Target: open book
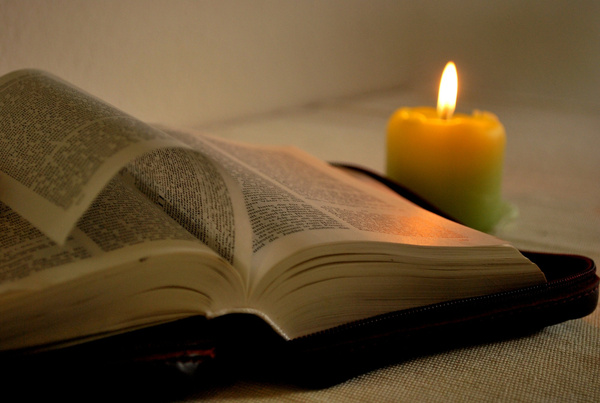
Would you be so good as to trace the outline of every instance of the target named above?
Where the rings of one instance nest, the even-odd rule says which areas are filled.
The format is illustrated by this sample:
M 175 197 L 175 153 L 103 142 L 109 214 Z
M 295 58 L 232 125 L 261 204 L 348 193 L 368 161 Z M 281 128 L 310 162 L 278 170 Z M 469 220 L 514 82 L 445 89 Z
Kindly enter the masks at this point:
M 35 70 L 23 70 L 0 77 L 0 350 L 61 346 L 194 316 L 213 318 L 236 313 L 257 314 L 285 339 L 294 339 L 385 313 L 542 284 L 547 280 L 539 268 L 508 243 L 434 215 L 384 188 L 362 181 L 293 147 L 274 147 L 243 144 L 188 131 L 165 129 L 145 124 L 54 76 Z

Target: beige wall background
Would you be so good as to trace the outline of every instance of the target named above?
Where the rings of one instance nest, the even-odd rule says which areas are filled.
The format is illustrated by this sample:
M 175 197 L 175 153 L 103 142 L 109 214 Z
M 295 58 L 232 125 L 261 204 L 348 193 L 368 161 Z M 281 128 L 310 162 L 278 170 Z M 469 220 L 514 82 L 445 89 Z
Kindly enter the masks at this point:
M 439 76 L 446 61 L 452 59 L 458 64 L 462 97 L 480 100 L 497 97 L 550 102 L 581 108 L 598 108 L 600 88 L 600 1 L 456 0 L 452 1 L 326 0 L 217 0 L 213 1 L 73 0 L 0 0 L 0 75 L 25 66 L 49 70 L 144 120 L 183 125 L 197 125 L 251 115 L 325 99 L 396 87 L 416 90 L 435 101 Z

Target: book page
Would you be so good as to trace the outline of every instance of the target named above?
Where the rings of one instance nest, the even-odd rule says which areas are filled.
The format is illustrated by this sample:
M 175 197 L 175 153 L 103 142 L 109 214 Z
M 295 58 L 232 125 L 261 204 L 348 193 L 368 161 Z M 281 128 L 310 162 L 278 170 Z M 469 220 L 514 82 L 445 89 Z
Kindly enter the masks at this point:
M 160 249 L 160 245 L 184 242 L 187 247 L 202 250 L 207 248 L 197 242 L 196 238 L 162 212 L 134 188 L 128 185 L 121 176 L 116 176 L 106 187 L 78 223 L 76 228 L 68 238 L 64 246 L 58 245 L 6 205 L 0 202 L 0 223 L 3 230 L 0 236 L 0 291 L 26 287 L 23 280 L 30 279 L 29 286 L 41 288 L 44 284 L 38 282 L 41 278 L 58 284 L 68 278 L 81 276 L 90 269 L 85 266 L 94 266 L 92 261 L 109 259 L 108 255 L 136 246 L 138 253 L 122 254 L 127 260 L 136 259 L 137 254 L 148 255 L 148 250 L 144 250 L 143 246 L 156 252 Z M 64 271 L 53 271 L 49 277 L 40 276 L 41 273 L 59 267 L 66 267 Z M 98 269 L 105 269 L 111 265 L 105 262 Z
M 136 187 L 160 208 L 166 214 L 237 269 L 241 276 L 247 280 L 249 272 L 248 265 L 251 253 L 249 248 L 250 236 L 247 217 L 238 187 L 220 165 L 210 157 L 211 152 L 198 142 L 194 142 L 195 149 L 168 149 L 156 150 L 137 159 L 127 166 L 126 173 L 130 175 Z M 185 140 L 180 133 L 168 132 Z
M 27 347 L 57 342 L 81 341 L 98 336 L 196 315 L 215 315 L 227 308 L 237 307 L 244 303 L 243 281 L 226 261 L 173 220 L 131 184 L 128 176 L 117 175 L 100 194 L 69 236 L 64 246 L 59 246 L 0 201 L 0 250 L 0 350 Z
M 144 153 L 161 147 L 183 147 L 183 145 L 162 132 L 141 122 L 98 99 L 47 73 L 35 70 L 22 70 L 0 77 L 0 200 L 9 206 L 56 242 L 62 244 L 75 224 L 101 190 L 116 173 L 131 160 Z
M 426 246 L 454 246 L 495 245 L 504 243 L 494 237 L 459 225 L 427 211 L 388 191 L 364 183 L 293 147 L 271 147 L 246 145 L 207 136 L 209 142 L 230 155 L 229 169 L 239 181 L 253 229 L 254 267 L 268 268 L 285 256 L 293 254 L 308 246 L 327 242 L 328 238 L 345 242 L 380 241 Z M 276 240 L 278 246 L 269 248 Z

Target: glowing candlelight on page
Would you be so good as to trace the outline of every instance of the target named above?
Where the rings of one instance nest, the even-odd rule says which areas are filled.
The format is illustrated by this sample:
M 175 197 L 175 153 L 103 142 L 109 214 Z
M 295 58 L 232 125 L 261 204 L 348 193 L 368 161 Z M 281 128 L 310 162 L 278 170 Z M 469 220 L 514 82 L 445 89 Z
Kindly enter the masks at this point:
M 449 62 L 444 70 L 440 86 L 437 109 L 430 107 L 400 108 L 393 114 L 388 124 L 387 141 L 387 175 L 415 193 L 449 216 L 466 225 L 484 231 L 490 231 L 512 208 L 501 199 L 501 185 L 506 137 L 504 128 L 495 115 L 488 112 L 474 111 L 472 115 L 454 114 L 458 85 L 455 63 Z

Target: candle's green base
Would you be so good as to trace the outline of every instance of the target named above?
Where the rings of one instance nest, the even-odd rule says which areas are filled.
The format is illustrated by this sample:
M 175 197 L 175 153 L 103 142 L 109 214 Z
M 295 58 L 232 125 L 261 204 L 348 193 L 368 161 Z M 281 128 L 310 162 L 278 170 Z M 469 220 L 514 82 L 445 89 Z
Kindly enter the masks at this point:
M 515 220 L 518 216 L 518 211 L 517 207 L 510 203 L 501 199 L 498 199 L 492 202 L 478 204 L 476 203 L 470 205 L 467 203 L 461 206 L 460 205 L 444 206 L 442 202 L 439 206 L 440 210 L 458 222 L 464 225 L 483 232 L 491 232 L 496 229 L 507 225 Z
M 446 216 L 464 225 L 483 232 L 491 232 L 499 225 L 507 221 L 514 220 L 518 214 L 517 208 L 502 199 L 501 193 L 502 171 L 495 166 L 480 174 L 469 174 L 459 171 L 456 167 L 446 170 L 442 170 L 434 175 L 428 175 L 419 170 L 418 167 L 400 167 L 397 159 L 395 164 L 388 164 L 387 176 L 418 196 Z

